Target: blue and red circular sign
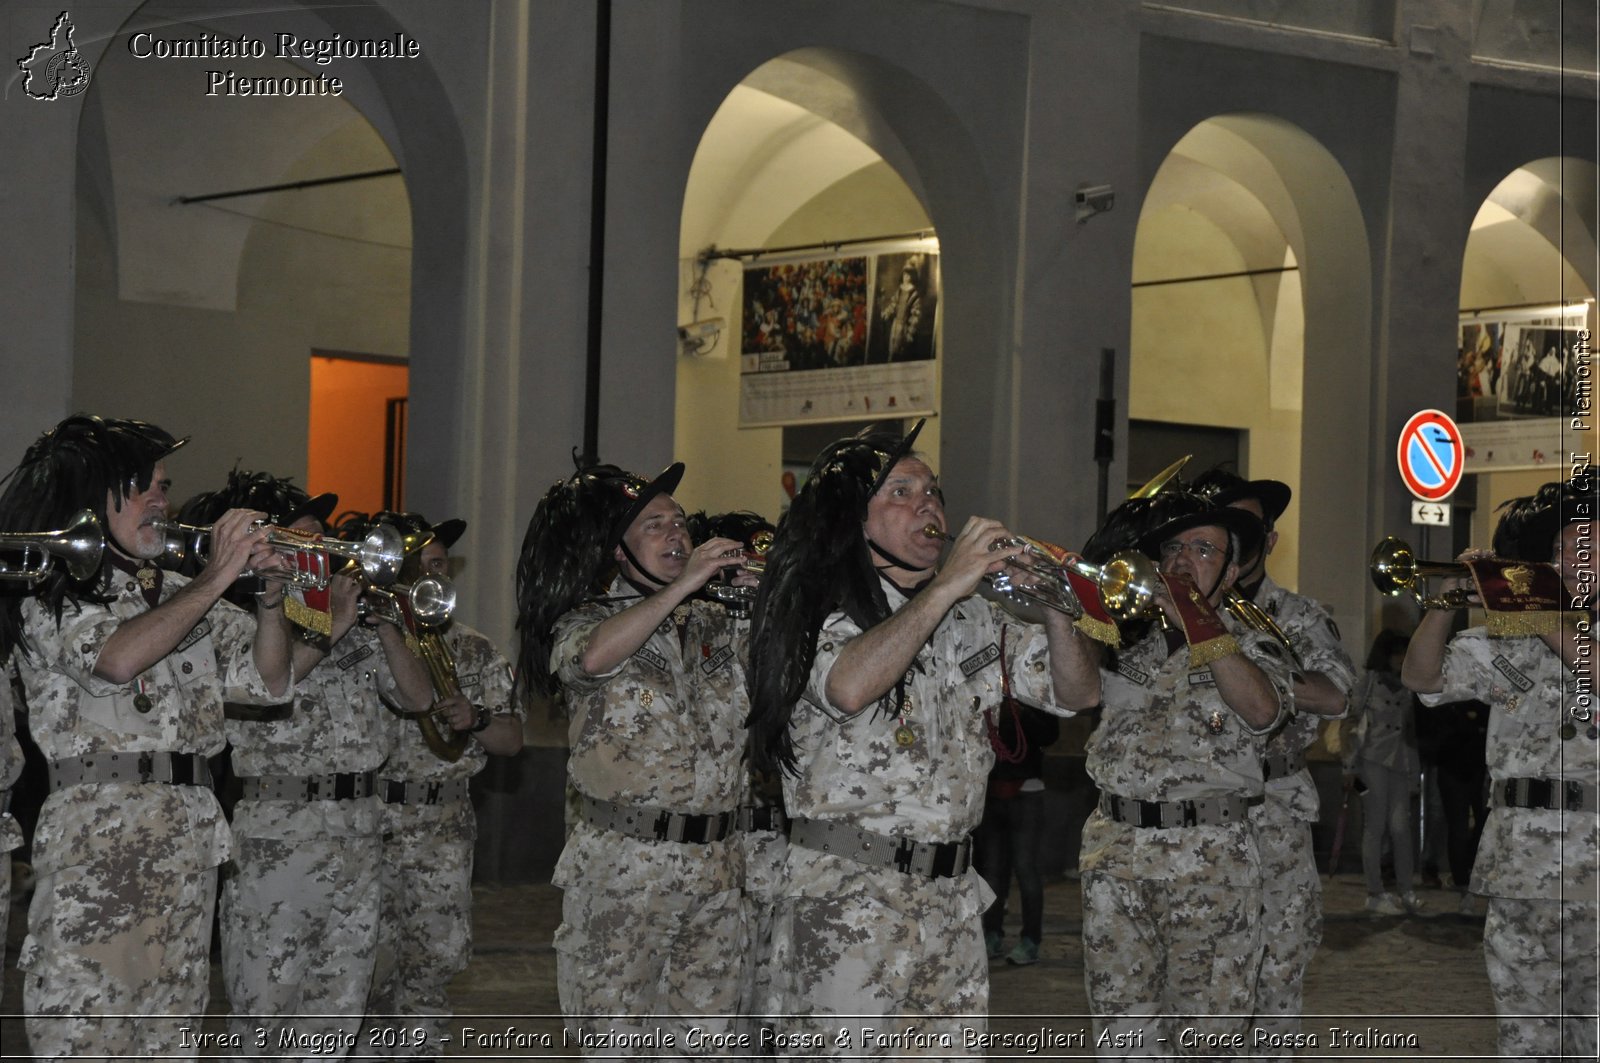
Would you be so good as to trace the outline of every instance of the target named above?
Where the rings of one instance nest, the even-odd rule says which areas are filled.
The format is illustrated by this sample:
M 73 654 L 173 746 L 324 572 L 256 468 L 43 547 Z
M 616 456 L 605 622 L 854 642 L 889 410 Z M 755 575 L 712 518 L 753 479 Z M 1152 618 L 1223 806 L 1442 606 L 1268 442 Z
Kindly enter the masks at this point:
M 1451 417 L 1439 410 L 1425 409 L 1411 416 L 1400 432 L 1397 455 L 1400 474 L 1406 486 L 1416 498 L 1428 502 L 1438 502 L 1450 496 L 1460 483 L 1464 467 L 1465 447 L 1460 430 Z

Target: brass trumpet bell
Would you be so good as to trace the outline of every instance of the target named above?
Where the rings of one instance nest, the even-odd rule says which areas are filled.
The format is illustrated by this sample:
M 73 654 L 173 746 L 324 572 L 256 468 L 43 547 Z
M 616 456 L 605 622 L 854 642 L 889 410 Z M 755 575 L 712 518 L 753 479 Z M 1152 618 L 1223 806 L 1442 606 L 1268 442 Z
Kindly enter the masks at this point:
M 1380 541 L 1374 549 L 1369 564 L 1369 573 L 1374 586 L 1387 597 L 1409 592 L 1422 609 L 1459 609 L 1471 605 L 1472 590 L 1459 588 L 1432 597 L 1426 596 L 1426 580 L 1430 578 L 1462 578 L 1470 575 L 1470 568 L 1459 562 L 1420 561 L 1416 558 L 1411 546 L 1397 537 L 1389 536 Z
M 0 581 L 19 582 L 36 585 L 48 577 L 52 560 L 60 559 L 71 579 L 77 582 L 86 581 L 99 571 L 104 551 L 104 534 L 96 514 L 92 510 L 86 509 L 77 513 L 65 527 L 57 531 L 41 532 L 0 533 L 0 550 L 20 551 L 22 555 L 15 569 L 0 561 Z
M 369 587 L 358 604 L 358 615 L 364 618 L 370 616 L 414 634 L 413 627 L 436 628 L 448 622 L 453 614 L 457 596 L 453 582 L 443 577 L 424 577 L 409 585 L 396 584 L 388 587 Z

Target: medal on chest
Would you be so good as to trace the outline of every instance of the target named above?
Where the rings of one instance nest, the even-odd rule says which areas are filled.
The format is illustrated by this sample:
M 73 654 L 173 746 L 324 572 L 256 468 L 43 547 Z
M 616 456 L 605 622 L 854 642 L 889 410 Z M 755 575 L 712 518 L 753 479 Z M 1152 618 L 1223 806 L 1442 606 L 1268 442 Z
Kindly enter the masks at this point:
M 895 728 L 894 737 L 897 746 L 903 749 L 908 749 L 914 746 L 918 740 L 918 735 L 909 722 L 913 709 L 913 699 L 909 693 L 903 696 L 899 721 L 899 725 Z
M 142 590 L 147 591 L 156 589 L 159 583 L 158 572 L 154 566 L 146 564 L 137 569 L 135 576 Z
M 1219 710 L 1213 710 L 1209 715 L 1206 722 L 1207 730 L 1214 735 L 1220 734 L 1224 731 L 1225 721 L 1223 713 Z

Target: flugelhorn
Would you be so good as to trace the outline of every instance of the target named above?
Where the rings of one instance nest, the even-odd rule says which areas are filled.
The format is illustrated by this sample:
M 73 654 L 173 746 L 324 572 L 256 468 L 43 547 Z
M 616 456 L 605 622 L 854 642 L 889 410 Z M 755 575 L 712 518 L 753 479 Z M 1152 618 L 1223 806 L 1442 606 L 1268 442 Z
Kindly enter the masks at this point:
M 0 533 L 0 550 L 20 551 L 22 555 L 15 568 L 0 561 L 0 580 L 36 584 L 43 581 L 49 574 L 52 559 L 60 559 L 72 580 L 82 582 L 90 578 L 100 569 L 105 539 L 99 520 L 93 510 L 85 509 L 76 514 L 66 526 L 58 531 L 38 532 Z
M 254 527 L 267 527 L 267 543 L 290 562 L 288 569 L 282 572 L 241 572 L 241 577 L 252 575 L 306 589 L 324 590 L 334 570 L 329 557 L 336 557 L 358 565 L 366 582 L 374 586 L 387 586 L 397 578 L 405 555 L 401 536 L 394 528 L 382 524 L 373 526 L 359 542 L 341 540 L 315 532 L 304 532 L 257 522 Z M 205 559 L 214 526 L 195 526 L 159 519 L 153 524 L 166 535 L 164 560 L 175 567 L 190 558 Z
M 1464 563 L 1453 561 L 1446 562 L 1418 560 L 1409 544 L 1393 535 L 1380 541 L 1374 549 L 1369 564 L 1370 576 L 1375 587 L 1383 594 L 1393 596 L 1409 592 L 1422 609 L 1458 609 L 1478 604 L 1471 600 L 1477 593 L 1469 588 L 1457 588 L 1432 597 L 1425 595 L 1428 578 L 1470 578 L 1470 569 Z
M 1096 586 L 1107 612 L 1118 620 L 1131 620 L 1151 612 L 1160 580 L 1153 562 L 1137 551 L 1121 551 L 1099 566 L 1057 546 L 1022 535 L 996 541 L 990 548 L 1022 547 L 1025 553 L 1008 561 L 1008 566 L 1028 574 L 1026 581 L 1005 570 L 984 577 L 995 592 L 1014 601 L 1021 599 L 1059 611 L 1077 619 L 1085 610 L 1067 578 L 1068 571 L 1086 579 Z M 956 539 L 930 522 L 921 531 L 927 537 L 949 541 Z

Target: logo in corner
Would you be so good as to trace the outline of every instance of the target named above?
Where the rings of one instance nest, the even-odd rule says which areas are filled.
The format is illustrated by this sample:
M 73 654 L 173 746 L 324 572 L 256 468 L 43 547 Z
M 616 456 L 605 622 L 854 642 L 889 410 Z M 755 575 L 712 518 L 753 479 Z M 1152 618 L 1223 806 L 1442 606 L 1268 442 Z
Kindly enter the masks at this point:
M 29 98 L 48 101 L 79 95 L 89 86 L 91 67 L 77 49 L 73 40 L 75 29 L 68 12 L 63 11 L 52 26 L 49 41 L 34 45 L 17 63 L 23 74 L 22 87 Z

